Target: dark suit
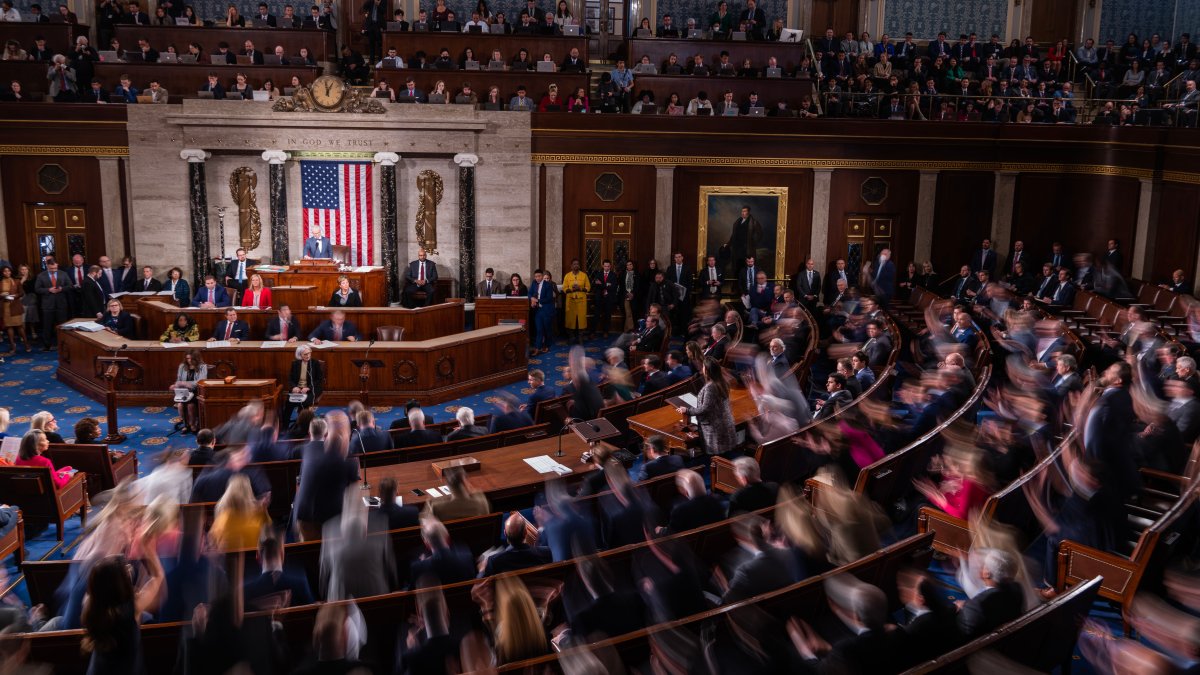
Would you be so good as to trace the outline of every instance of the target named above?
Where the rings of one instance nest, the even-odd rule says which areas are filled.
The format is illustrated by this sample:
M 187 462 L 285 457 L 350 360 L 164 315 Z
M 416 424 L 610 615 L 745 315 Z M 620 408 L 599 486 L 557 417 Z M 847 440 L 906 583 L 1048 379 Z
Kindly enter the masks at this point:
M 162 290 L 162 282 L 153 278 L 148 279 L 142 278 L 133 282 L 132 290 L 135 292 L 158 292 Z
M 481 578 L 507 572 L 519 570 L 546 564 L 551 562 L 551 556 L 548 548 L 530 546 L 526 544 L 510 544 L 503 550 L 489 557 L 483 571 L 479 574 Z
M 703 352 L 705 356 L 709 356 L 719 361 L 723 359 L 730 342 L 729 336 L 724 336 L 718 341 L 713 343 L 707 348 Z
M 381 504 L 376 514 L 369 524 L 376 532 L 380 529 L 392 530 L 416 527 L 420 524 L 419 520 L 420 512 L 417 506 L 409 505 L 402 506 L 394 502 Z
M 671 317 L 673 324 L 674 332 L 678 335 L 685 333 L 687 323 L 691 316 L 690 305 L 690 299 L 693 288 L 693 277 L 692 272 L 686 264 L 676 266 L 673 262 L 665 267 L 665 278 L 668 283 L 677 284 L 683 287 L 682 291 L 676 288 L 676 295 L 677 299 L 676 308 Z
M 249 328 L 247 322 L 240 320 L 235 320 L 231 326 L 227 320 L 223 319 L 216 324 L 212 337 L 218 340 L 236 339 L 241 340 L 245 340 L 249 339 Z
M 784 587 L 795 581 L 794 565 L 790 559 L 789 553 L 771 546 L 738 566 L 721 601 L 723 605 L 730 604 Z
M 1200 400 L 1192 397 L 1183 402 L 1172 402 L 1168 409 L 1168 415 L 1179 431 L 1183 443 L 1190 447 L 1200 435 Z
M 268 320 L 265 332 L 265 339 L 272 339 L 273 336 L 279 336 L 284 337 L 281 333 L 283 323 L 277 315 Z M 287 331 L 285 339 L 296 338 L 301 338 L 299 325 L 295 317 L 291 317 L 286 321 Z
M 668 528 L 671 533 L 677 533 L 693 529 L 725 519 L 725 510 L 720 501 L 711 495 L 703 494 L 675 505 L 671 511 L 668 524 Z
M 834 300 L 838 295 L 836 284 L 837 280 L 841 278 L 845 278 L 847 282 L 847 288 L 853 287 L 855 284 L 846 271 L 839 272 L 835 269 L 826 276 L 825 283 L 825 292 L 824 303 L 828 306 L 834 304 Z
M 889 259 L 877 268 L 874 278 L 874 283 L 875 291 L 885 306 L 895 294 L 896 274 L 896 268 L 894 263 Z
M 885 334 L 881 333 L 877 338 L 869 338 L 860 349 L 868 355 L 868 362 L 870 366 L 881 366 L 885 365 L 893 349 L 892 343 L 889 337 Z
M 278 26 L 277 17 L 271 14 L 267 14 L 266 16 L 258 15 L 251 17 L 251 21 L 265 22 L 266 25 L 273 28 Z
M 322 442 L 310 442 L 305 446 L 302 454 L 301 473 L 293 506 L 294 520 L 315 523 L 322 523 L 341 513 L 345 488 L 359 479 L 358 461 L 351 457 L 342 457 L 336 452 L 327 452 Z
M 776 504 L 778 492 L 778 484 L 771 482 L 763 482 L 759 481 L 745 486 L 736 491 L 730 498 L 729 502 L 728 515 L 732 516 L 740 513 L 751 512 L 770 507 Z
M 417 430 L 411 430 L 396 437 L 393 444 L 394 448 L 399 449 L 424 445 L 434 444 L 442 442 L 442 437 L 437 431 L 426 429 L 421 429 Z
M 983 270 L 988 271 L 989 275 L 994 278 L 996 262 L 996 255 L 995 251 L 990 249 L 979 249 L 970 257 L 969 267 L 973 273 Z
M 129 312 L 125 311 L 121 311 L 116 317 L 106 312 L 99 322 L 102 325 L 112 330 L 122 337 L 129 339 L 135 339 L 135 324 L 133 319 Z
M 671 385 L 670 377 L 663 371 L 659 370 L 646 376 L 639 388 L 639 392 L 645 395 L 651 394 L 666 388 Z
M 552 283 L 544 281 L 540 283 L 534 282 L 529 288 L 529 298 L 538 300 L 538 305 L 534 311 L 534 316 L 536 328 L 535 342 L 531 346 L 547 349 L 554 344 L 553 327 L 555 313 L 554 298 L 555 289 Z
M 661 324 L 656 324 L 655 326 L 646 330 L 638 340 L 634 348 L 639 351 L 650 352 L 658 352 L 661 346 L 665 331 Z
M 812 277 L 811 282 L 808 276 L 808 271 L 802 268 L 793 278 L 793 289 L 795 292 L 798 300 L 811 310 L 817 306 L 821 298 L 821 276 L 819 272 L 815 270 L 812 271 Z
M 1021 587 L 1013 582 L 1004 582 L 981 592 L 973 598 L 968 599 L 960 609 L 958 615 L 958 624 L 960 632 L 964 638 L 971 639 L 985 634 L 1018 617 L 1023 613 L 1024 597 Z
M 410 568 L 411 576 L 410 587 L 415 588 L 422 577 L 429 576 L 436 580 L 433 585 L 455 583 L 476 578 L 476 569 L 471 552 L 466 547 L 453 545 L 449 548 L 438 548 L 428 553 L 421 559 L 413 563 Z
M 487 434 L 487 428 L 477 425 L 471 425 L 456 429 L 447 434 L 445 441 L 450 441 L 478 437 Z
M 1056 287 L 1051 298 L 1051 305 L 1067 307 L 1072 306 L 1075 293 L 1075 286 L 1069 282 L 1063 282 Z
M 98 314 L 105 312 L 105 294 L 103 289 L 97 281 L 85 276 L 84 284 L 82 288 L 82 300 L 81 311 L 77 313 L 82 317 L 93 318 Z
M 611 317 L 621 302 L 620 284 L 619 275 L 615 270 L 611 270 L 606 274 L 602 269 L 591 279 L 592 289 L 595 296 L 594 305 L 596 312 L 596 323 L 594 332 L 602 331 L 606 334 L 610 332 Z
M 1083 441 L 1086 455 L 1091 459 L 1100 462 L 1102 467 L 1099 477 L 1100 489 L 1094 498 L 1105 515 L 1104 521 L 1110 529 L 1114 541 L 1125 541 L 1128 530 L 1124 506 L 1125 500 L 1139 489 L 1140 483 L 1138 469 L 1134 461 L 1134 453 L 1130 451 L 1134 444 L 1132 422 L 1135 418 L 1131 396 L 1127 388 L 1109 387 L 1101 395 L 1086 418 Z
M 339 291 L 334 291 L 326 305 L 330 307 L 362 307 L 363 305 L 360 293 L 358 291 L 351 289 L 344 298 L 340 295 Z
M 285 568 L 277 572 L 264 572 L 257 577 L 246 581 L 244 585 L 244 593 L 245 601 L 250 607 L 254 607 L 254 601 L 262 597 L 286 591 L 290 593 L 288 607 L 312 604 L 314 600 L 307 578 L 303 572 Z
M 951 297 L 958 300 L 968 301 L 971 297 L 967 295 L 967 291 L 977 291 L 979 287 L 979 281 L 973 276 L 970 275 L 966 277 L 959 277 L 952 287 Z
M 436 265 L 431 261 L 414 260 L 409 264 L 406 279 L 408 283 L 404 291 L 410 302 L 413 303 L 413 295 L 417 292 L 422 291 L 426 292 L 425 306 L 432 304 L 438 276 Z M 419 281 L 422 277 L 421 270 L 422 261 L 424 265 L 424 285 Z
M 224 287 L 217 285 L 212 291 L 213 304 L 217 307 L 228 307 L 232 304 L 228 294 Z M 207 302 L 209 298 L 209 290 L 206 286 L 202 286 L 193 298 L 191 304 L 192 307 L 200 307 L 202 303 Z M 103 288 L 103 281 L 101 285 Z
M 697 273 L 695 281 L 699 297 L 705 299 L 715 299 L 719 297 L 722 280 L 722 273 L 720 267 L 715 267 L 709 268 L 707 265 Z M 716 285 L 710 285 L 710 279 L 715 276 Z
M 332 341 L 336 339 L 333 323 L 331 319 L 323 320 L 320 325 L 309 334 L 308 339 L 315 339 Z M 348 340 L 352 337 L 358 339 L 360 336 L 354 324 L 350 320 L 343 321 L 340 340 Z
M 310 258 L 328 258 L 332 256 L 330 239 L 327 237 L 314 238 L 316 237 L 310 237 L 305 240 L 303 251 L 303 256 Z
M 783 377 L 790 368 L 790 364 L 785 354 L 781 353 L 781 355 L 769 357 L 769 364 L 777 377 Z
M 642 481 L 664 475 L 674 473 L 684 468 L 683 458 L 678 455 L 664 455 L 646 462 L 642 466 L 640 472 L 635 478 L 636 481 Z
M 852 401 L 852 395 L 847 389 L 841 389 L 829 396 L 822 407 L 818 410 L 814 416 L 815 421 L 823 420 L 836 412 L 842 406 L 846 405 Z
M 489 426 L 489 432 L 494 433 L 526 427 L 534 424 L 532 417 L 525 411 L 516 410 L 509 413 L 494 415 L 491 419 Z
M 290 423 L 292 411 L 301 406 L 312 406 L 320 397 L 325 380 L 325 376 L 321 362 L 311 358 L 308 364 L 308 382 L 309 394 L 304 402 L 300 404 L 294 404 L 289 401 L 285 402 L 283 422 L 285 426 Z M 289 375 L 289 389 L 301 386 L 300 379 L 301 360 L 294 360 L 291 365 Z
M 370 452 L 388 449 L 392 447 L 391 436 L 387 431 L 373 427 L 369 428 L 356 430 L 352 435 L 349 447 L 351 452 L 357 453 L 364 452 Z
M 490 283 L 490 288 L 488 288 L 488 282 L 485 280 L 479 282 L 477 286 L 477 297 L 489 297 L 493 294 L 503 294 L 503 285 L 497 280 L 493 279 Z

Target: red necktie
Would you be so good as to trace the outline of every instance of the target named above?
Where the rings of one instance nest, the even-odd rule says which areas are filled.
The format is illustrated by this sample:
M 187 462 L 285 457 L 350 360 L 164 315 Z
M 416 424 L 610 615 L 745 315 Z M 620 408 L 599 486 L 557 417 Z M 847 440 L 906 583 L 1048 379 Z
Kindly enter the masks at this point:
M 232 323 L 227 321 L 227 328 L 225 336 L 225 340 L 229 340 L 231 336 L 233 325 Z
M 211 304 L 215 304 L 214 297 L 214 291 L 210 289 L 208 292 L 208 302 Z
M 425 266 L 424 268 L 425 263 L 422 261 L 419 265 L 419 274 L 418 281 L 420 285 L 424 285 L 425 281 Z
M 57 275 L 56 273 L 52 273 L 50 274 L 51 282 L 51 287 L 52 289 L 57 288 Z
M 81 285 L 83 284 L 82 279 L 83 277 L 82 268 L 76 267 L 77 275 L 77 285 L 83 286 Z
M 280 318 L 280 335 L 283 340 L 287 340 L 288 322 Z

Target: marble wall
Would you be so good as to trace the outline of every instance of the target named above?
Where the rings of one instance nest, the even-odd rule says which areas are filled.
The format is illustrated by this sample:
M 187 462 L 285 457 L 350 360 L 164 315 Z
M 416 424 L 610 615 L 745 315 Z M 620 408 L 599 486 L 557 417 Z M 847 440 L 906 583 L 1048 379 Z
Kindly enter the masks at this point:
M 911 31 L 918 40 L 935 38 L 939 31 L 945 31 L 954 42 L 960 33 L 976 32 L 984 43 L 992 33 L 1005 36 L 1009 0 L 955 0 L 948 2 L 931 3 L 925 0 L 887 0 L 885 7 L 884 29 L 896 42 L 900 41 L 905 33 Z
M 257 203 L 264 231 L 259 247 L 249 252 L 250 257 L 270 260 L 269 165 L 261 158 L 262 151 L 282 149 L 299 158 L 332 158 L 354 154 L 369 159 L 377 152 L 395 152 L 402 157 L 397 167 L 398 265 L 402 266 L 415 257 L 416 177 L 421 170 L 433 169 L 442 176 L 444 191 L 438 210 L 438 255 L 433 257 L 443 278 L 456 277 L 459 263 L 458 216 L 458 167 L 452 159 L 460 152 L 479 156 L 476 168 L 477 248 L 480 266 L 527 273 L 531 266 L 536 231 L 531 196 L 529 115 L 410 107 L 378 115 L 273 113 L 267 104 L 250 103 L 234 107 L 218 102 L 189 100 L 180 105 L 129 108 L 131 210 L 136 258 L 162 268 L 179 266 L 190 276 L 192 267 L 187 162 L 179 158 L 181 150 L 192 148 L 207 150 L 206 174 L 212 255 L 219 253 L 218 206 L 228 207 L 225 220 L 226 253 L 231 256 L 238 245 L 237 211 L 228 186 L 229 175 L 240 166 L 249 166 L 258 174 Z M 288 203 L 289 259 L 299 258 L 302 243 L 300 167 L 295 160 L 284 164 Z M 379 195 L 380 165 L 375 165 L 375 261 L 382 265 Z

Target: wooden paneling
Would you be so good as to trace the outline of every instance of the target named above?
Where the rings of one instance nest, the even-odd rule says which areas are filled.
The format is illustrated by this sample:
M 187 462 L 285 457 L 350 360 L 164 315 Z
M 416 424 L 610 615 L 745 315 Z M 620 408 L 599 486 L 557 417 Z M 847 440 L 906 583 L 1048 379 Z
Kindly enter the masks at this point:
M 833 28 L 836 36 L 840 39 L 847 30 L 853 30 L 857 36 L 861 29 L 858 16 L 859 4 L 858 0 L 812 0 L 812 11 L 811 18 L 807 25 L 808 31 L 805 36 L 823 36 L 826 28 Z
M 571 258 L 583 258 L 583 249 L 581 219 L 584 212 L 609 212 L 614 211 L 632 213 L 634 217 L 632 247 L 631 252 L 639 270 L 645 269 L 645 260 L 654 254 L 655 204 L 659 197 L 656 193 L 656 170 L 654 166 L 608 165 L 569 165 L 564 168 L 563 207 L 563 245 L 561 261 L 546 261 L 560 281 L 563 271 L 568 269 Z M 624 187 L 622 194 L 614 201 L 604 201 L 597 196 L 595 186 L 597 177 L 605 173 L 615 173 L 622 179 Z
M 7 225 L 7 243 L 10 260 L 15 264 L 30 263 L 30 248 L 26 243 L 25 204 L 38 203 L 75 205 L 87 210 L 87 235 L 90 262 L 107 253 L 105 246 L 105 226 L 99 161 L 93 157 L 48 156 L 40 157 L 0 156 L 0 174 L 4 182 L 4 214 Z M 49 194 L 38 186 L 37 172 L 46 164 L 57 164 L 66 171 L 68 178 L 67 187 L 59 194 Z M 111 227 L 120 227 L 120 223 L 110 223 Z
M 22 154 L 33 153 L 29 146 L 63 146 L 71 149 L 70 154 L 93 154 L 97 146 L 116 148 L 123 151 L 129 142 L 126 127 L 126 107 L 117 105 L 104 106 L 22 102 L 18 103 L 0 103 L 7 134 L 1 143 L 20 143 Z
M 729 77 L 695 77 L 683 75 L 638 76 L 635 87 L 636 91 L 649 90 L 653 92 L 661 112 L 665 112 L 665 107 L 671 93 L 677 93 L 683 106 L 700 92 L 705 92 L 715 109 L 723 99 L 723 92 L 729 89 L 733 94 L 733 100 L 739 105 L 745 105 L 751 92 L 757 93 L 760 97 L 760 105 L 770 111 L 779 100 L 787 101 L 790 108 L 797 109 L 802 98 L 812 92 L 812 81 L 791 79 L 748 79 Z
M 972 252 L 978 248 L 983 238 L 990 236 L 993 199 L 995 180 L 992 172 L 942 172 L 938 179 L 932 240 L 931 256 L 935 272 L 945 277 L 955 272 Z M 908 261 L 898 261 L 898 267 L 903 267 Z M 1008 249 L 1001 252 L 1001 264 Z
M 1013 239 L 1021 239 L 1036 260 L 1044 260 L 1050 251 L 1051 242 L 1062 241 L 1068 253 L 1089 252 L 1097 255 L 1105 249 L 1108 238 L 1120 239 L 1127 261 L 1130 254 L 1137 219 L 1140 185 L 1136 179 L 1101 176 L 1043 174 L 1023 174 L 1018 177 L 1014 212 Z
M 178 54 L 186 54 L 188 43 L 198 43 L 205 55 L 217 53 L 219 42 L 226 42 L 231 52 L 239 55 L 242 51 L 246 40 L 253 42 L 255 49 L 265 54 L 273 54 L 275 45 L 283 46 L 285 53 L 290 57 L 298 55 L 301 47 L 307 48 L 311 56 L 318 61 L 337 61 L 336 36 L 331 31 L 317 30 L 266 28 L 210 28 L 198 27 L 117 25 L 115 35 L 125 49 L 136 49 L 138 39 L 146 38 L 151 46 L 161 52 L 165 52 L 168 45 L 174 45 Z
M 833 172 L 830 190 L 829 238 L 825 256 L 830 265 L 836 258 L 845 256 L 847 239 L 846 218 L 854 214 L 869 215 L 891 215 L 895 217 L 893 225 L 893 257 L 898 267 L 906 265 L 913 255 L 920 174 L 915 171 L 842 170 Z M 869 205 L 861 198 L 862 183 L 872 177 L 882 178 L 888 185 L 887 198 L 877 205 Z
M 481 104 L 486 99 L 489 87 L 494 85 L 499 88 L 502 102 L 507 106 L 519 86 L 527 86 L 527 95 L 536 106 L 546 94 L 551 83 L 559 86 L 559 97 L 565 112 L 566 100 L 579 87 L 588 87 L 588 76 L 581 74 L 518 72 L 415 70 L 378 70 L 375 79 L 384 79 L 398 92 L 405 88 L 407 76 L 412 76 L 418 89 L 428 94 L 439 80 L 445 83 L 448 92 L 457 93 L 465 83 L 470 83 Z
M 1161 188 L 1159 217 L 1151 221 L 1152 235 L 1152 262 L 1147 267 L 1143 276 L 1146 280 L 1165 281 L 1175 269 L 1183 269 L 1188 280 L 1195 279 L 1198 239 L 1200 228 L 1200 185 L 1191 184 L 1163 183 Z M 1125 246 L 1127 260 L 1131 247 Z
M 394 47 L 406 63 L 410 62 L 418 51 L 424 51 L 430 63 L 436 59 L 441 49 L 446 47 L 456 63 L 462 56 L 466 48 L 471 48 L 482 67 L 486 67 L 493 50 L 498 49 L 506 62 L 512 61 L 523 47 L 527 50 L 532 61 L 540 60 L 544 52 L 549 52 L 556 63 L 561 64 L 573 48 L 579 49 L 581 58 L 586 65 L 588 58 L 588 37 L 563 37 L 531 35 L 492 35 L 488 34 L 411 32 L 395 33 L 384 33 L 383 50 Z M 469 16 L 459 22 L 469 20 Z
M 729 51 L 731 62 L 740 67 L 746 57 L 750 59 L 755 68 L 764 68 L 770 57 L 774 56 L 781 67 L 789 71 L 795 70 L 800 64 L 806 52 L 806 47 L 803 43 L 706 41 L 681 39 L 632 39 L 626 42 L 626 59 L 630 68 L 641 61 L 642 56 L 649 56 L 651 61 L 661 72 L 670 55 L 675 53 L 681 65 L 691 56 L 701 54 L 710 68 L 716 67 L 721 51 Z
M 672 235 L 672 250 L 683 250 L 689 264 L 694 266 L 700 246 L 697 228 L 699 220 L 699 189 L 701 185 L 736 186 L 788 187 L 786 247 L 784 272 L 789 275 L 794 274 L 801 266 L 804 259 L 810 255 L 813 177 L 811 170 L 765 170 L 687 167 L 676 168 L 674 204 L 674 225 Z
M 257 89 L 268 78 L 278 87 L 290 86 L 292 76 L 298 76 L 303 83 L 311 83 L 320 72 L 319 68 L 296 67 L 216 65 L 200 64 L 157 64 L 97 63 L 94 76 L 99 79 L 106 91 L 111 91 L 122 75 L 129 75 L 134 88 L 145 89 L 152 78 L 156 78 L 172 97 L 195 97 L 197 91 L 206 84 L 208 73 L 215 73 L 220 84 L 228 90 L 232 86 L 236 74 L 245 72 L 249 85 Z M 0 81 L 20 80 L 24 92 L 48 93 L 47 69 L 44 63 L 0 61 Z M 80 91 L 90 87 L 90 83 L 79 82 Z
M 1031 27 L 1031 35 L 1037 42 L 1052 44 L 1061 39 L 1067 40 L 1069 44 L 1078 42 L 1075 29 L 1078 19 L 1078 0 L 1028 0 L 1032 14 Z
M 45 38 L 47 47 L 57 53 L 64 53 L 73 46 L 76 35 L 88 36 L 89 26 L 78 24 L 43 24 L 0 22 L 0 44 L 4 44 L 9 40 L 16 40 L 22 48 L 28 50 L 34 47 L 35 37 L 40 36 Z M 47 4 L 47 8 L 52 6 Z

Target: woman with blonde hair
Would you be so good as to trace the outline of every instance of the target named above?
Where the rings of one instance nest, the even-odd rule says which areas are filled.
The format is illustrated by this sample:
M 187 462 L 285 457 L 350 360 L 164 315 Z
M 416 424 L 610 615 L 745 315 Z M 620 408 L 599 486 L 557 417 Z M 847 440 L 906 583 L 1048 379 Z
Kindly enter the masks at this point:
M 219 550 L 231 550 L 256 548 L 262 527 L 269 522 L 261 504 L 255 497 L 249 479 L 243 474 L 235 474 L 231 479 L 225 492 L 216 505 L 214 522 L 208 534 L 213 547 Z
M 242 296 L 241 306 L 252 307 L 259 309 L 270 309 L 272 306 L 272 298 L 271 289 L 265 287 L 261 275 L 255 273 L 250 276 L 249 283 Z
M 550 650 L 543 625 L 532 597 L 522 581 L 516 578 L 503 576 L 496 579 L 496 618 L 493 630 L 493 639 L 497 664 L 501 664 L 545 655 Z
M 10 424 L 10 411 L 6 408 L 0 408 L 0 439 L 7 437 L 7 430 Z
M 46 436 L 49 442 L 60 444 L 65 442 L 62 437 L 58 432 L 59 427 L 53 414 L 47 411 L 40 411 L 31 417 L 30 430 L 35 430 L 42 431 Z

